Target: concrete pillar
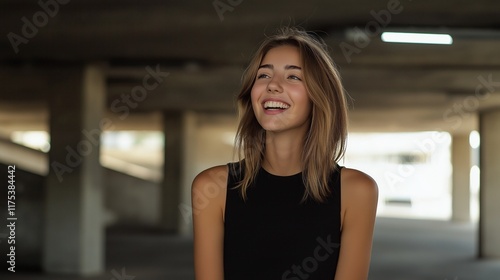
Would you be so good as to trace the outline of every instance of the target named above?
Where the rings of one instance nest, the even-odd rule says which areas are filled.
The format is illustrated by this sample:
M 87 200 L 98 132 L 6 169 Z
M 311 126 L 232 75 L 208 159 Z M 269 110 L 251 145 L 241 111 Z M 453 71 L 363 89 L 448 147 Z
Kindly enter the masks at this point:
M 49 120 L 51 143 L 49 155 L 49 164 L 50 168 L 46 183 L 45 202 L 45 229 L 43 259 L 43 267 L 46 272 L 53 273 L 87 275 L 102 273 L 104 267 L 102 187 L 101 180 L 102 169 L 99 162 L 100 140 L 101 131 L 109 125 L 102 117 L 105 104 L 105 66 L 100 64 L 61 66 L 55 72 L 49 100 L 50 115 Z
M 452 144 L 452 166 L 453 170 L 452 183 L 452 221 L 461 222 L 470 222 L 470 180 L 471 158 L 471 149 L 469 141 L 469 134 L 466 135 L 453 135 Z
M 164 131 L 165 135 L 164 158 L 164 176 L 161 188 L 161 227 L 173 233 L 179 233 L 180 229 L 180 215 L 179 208 L 180 202 L 182 181 L 183 151 L 183 129 L 184 125 L 182 112 L 164 112 Z
M 499 146 L 500 142 L 500 109 L 488 111 L 480 113 L 480 164 L 480 208 L 479 231 L 479 257 L 484 258 L 500 258 L 500 205 L 499 201 L 500 197 L 500 150 Z

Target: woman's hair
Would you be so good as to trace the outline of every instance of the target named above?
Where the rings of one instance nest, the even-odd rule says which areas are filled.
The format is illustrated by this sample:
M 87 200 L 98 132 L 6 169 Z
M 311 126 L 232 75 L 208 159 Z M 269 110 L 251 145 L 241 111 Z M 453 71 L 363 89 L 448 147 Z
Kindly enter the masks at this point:
M 242 179 L 236 187 L 241 189 L 241 196 L 246 200 L 246 191 L 255 178 L 263 159 L 265 148 L 266 132 L 257 121 L 252 107 L 251 96 L 251 91 L 254 84 L 259 66 L 267 52 L 276 47 L 287 45 L 297 47 L 299 51 L 303 70 L 303 79 L 312 107 L 310 118 L 310 126 L 305 136 L 302 156 L 302 176 L 306 189 L 304 194 L 303 201 L 310 197 L 319 202 L 323 201 L 330 192 L 328 185 L 331 172 L 338 167 L 337 162 L 344 156 L 347 134 L 347 105 L 346 98 L 339 74 L 328 52 L 326 44 L 319 37 L 313 36 L 302 30 L 295 28 L 287 27 L 281 29 L 276 35 L 269 37 L 262 43 L 250 62 L 242 77 L 242 87 L 237 98 L 240 119 L 237 131 L 236 144 L 237 153 L 240 160 L 244 158 Z

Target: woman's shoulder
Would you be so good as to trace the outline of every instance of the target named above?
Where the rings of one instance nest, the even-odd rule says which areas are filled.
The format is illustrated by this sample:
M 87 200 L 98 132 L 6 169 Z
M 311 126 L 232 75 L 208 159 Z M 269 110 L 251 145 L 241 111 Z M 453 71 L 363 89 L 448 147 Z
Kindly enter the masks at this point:
M 194 216 L 204 213 L 208 214 L 213 213 L 214 217 L 219 217 L 222 221 L 224 211 L 225 199 L 227 188 L 226 184 L 228 175 L 228 169 L 226 164 L 212 167 L 201 172 L 194 178 L 192 185 L 191 193 L 193 213 Z
M 221 188 L 225 187 L 227 183 L 228 173 L 229 170 L 228 165 L 219 165 L 207 169 L 201 172 L 197 175 L 193 181 L 193 187 L 192 185 L 193 190 L 204 190 L 209 189 L 215 187 Z
M 377 199 L 378 195 L 378 188 L 377 184 L 373 178 L 365 173 L 361 171 L 354 169 L 343 167 L 341 173 L 341 177 L 342 193 L 346 194 L 353 199 L 357 200 L 362 199 L 368 200 Z
M 371 219 L 375 216 L 378 202 L 378 187 L 374 179 L 368 175 L 356 169 L 342 168 L 341 175 L 341 198 L 342 202 L 341 213 L 341 227 L 344 231 L 347 225 L 357 224 L 369 224 Z
M 215 186 L 219 188 L 226 188 L 228 181 L 230 175 L 232 181 L 241 177 L 244 167 L 244 161 L 239 162 L 232 162 L 225 165 L 220 165 L 209 168 L 199 173 L 195 178 L 192 186 L 193 190 L 204 190 L 213 188 Z

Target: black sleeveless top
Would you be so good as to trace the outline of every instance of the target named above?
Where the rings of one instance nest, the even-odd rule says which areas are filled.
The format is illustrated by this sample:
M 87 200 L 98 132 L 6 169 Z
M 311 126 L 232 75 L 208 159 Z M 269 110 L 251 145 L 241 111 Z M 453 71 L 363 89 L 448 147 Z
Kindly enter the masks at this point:
M 305 188 L 302 179 L 302 173 L 289 176 L 280 176 L 272 175 L 261 167 L 254 182 L 247 190 L 247 201 L 242 200 L 240 189 L 233 188 L 243 177 L 232 170 L 235 164 L 238 171 L 239 163 L 230 163 L 229 170 L 225 211 L 224 244 L 224 280 L 297 280 L 301 279 L 316 280 L 334 280 L 340 249 L 340 209 L 340 167 L 333 171 L 330 180 L 331 194 L 324 203 L 319 203 L 309 199 L 301 203 Z

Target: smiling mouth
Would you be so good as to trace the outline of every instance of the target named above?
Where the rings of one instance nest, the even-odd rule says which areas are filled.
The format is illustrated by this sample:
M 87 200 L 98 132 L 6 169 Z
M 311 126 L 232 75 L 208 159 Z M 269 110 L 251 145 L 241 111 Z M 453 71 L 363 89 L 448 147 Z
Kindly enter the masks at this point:
M 276 101 L 266 101 L 264 104 L 264 109 L 267 110 L 284 110 L 289 108 L 290 106 L 291 105 L 282 102 Z

